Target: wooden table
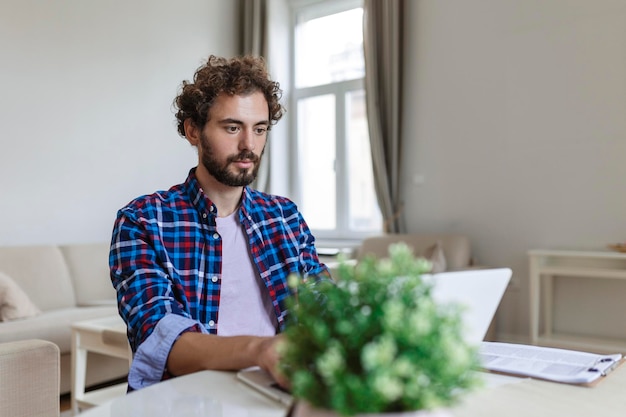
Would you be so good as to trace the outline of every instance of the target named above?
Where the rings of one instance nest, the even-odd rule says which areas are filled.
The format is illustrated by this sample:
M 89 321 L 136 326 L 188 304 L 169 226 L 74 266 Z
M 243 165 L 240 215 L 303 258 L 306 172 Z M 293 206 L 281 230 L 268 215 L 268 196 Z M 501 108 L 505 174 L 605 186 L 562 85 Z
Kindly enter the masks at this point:
M 85 393 L 85 381 L 88 362 L 88 352 L 94 352 L 105 355 L 129 360 L 129 365 L 132 360 L 132 352 L 127 340 L 125 322 L 118 316 L 113 316 L 102 318 L 94 319 L 77 322 L 72 325 L 72 375 L 71 398 L 73 414 L 77 415 L 81 410 L 102 404 L 113 398 L 125 395 L 127 387 L 126 383 L 91 391 Z

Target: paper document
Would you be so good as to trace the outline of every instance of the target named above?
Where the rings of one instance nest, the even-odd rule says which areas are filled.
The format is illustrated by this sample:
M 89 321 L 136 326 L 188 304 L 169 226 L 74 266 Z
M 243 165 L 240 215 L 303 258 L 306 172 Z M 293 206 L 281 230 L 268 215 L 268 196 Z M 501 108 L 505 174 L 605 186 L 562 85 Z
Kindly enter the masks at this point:
M 578 351 L 528 345 L 493 342 L 481 342 L 479 354 L 482 365 L 487 370 L 531 377 L 559 382 L 574 384 L 589 384 L 606 375 L 618 366 L 622 359 L 622 354 L 603 355 Z

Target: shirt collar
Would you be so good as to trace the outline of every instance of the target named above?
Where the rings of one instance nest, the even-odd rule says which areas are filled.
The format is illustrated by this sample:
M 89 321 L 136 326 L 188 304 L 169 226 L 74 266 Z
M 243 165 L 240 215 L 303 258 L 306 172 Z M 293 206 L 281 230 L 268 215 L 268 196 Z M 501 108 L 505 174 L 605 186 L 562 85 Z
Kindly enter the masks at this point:
M 212 216 L 215 216 L 217 212 L 217 208 L 213 202 L 204 194 L 196 175 L 196 167 L 191 169 L 185 182 L 188 197 L 199 213 L 208 213 Z M 251 201 L 250 190 L 247 185 L 243 190 L 241 203 L 240 206 L 240 219 L 242 216 L 247 218 L 251 207 Z

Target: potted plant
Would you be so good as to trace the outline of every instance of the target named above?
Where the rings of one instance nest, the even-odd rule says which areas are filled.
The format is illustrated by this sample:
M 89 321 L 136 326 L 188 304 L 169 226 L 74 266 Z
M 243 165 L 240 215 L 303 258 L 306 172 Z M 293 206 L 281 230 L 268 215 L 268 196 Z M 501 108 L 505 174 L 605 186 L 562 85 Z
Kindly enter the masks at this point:
M 401 243 L 390 246 L 389 259 L 366 258 L 353 267 L 342 261 L 334 282 L 315 283 L 291 278 L 289 284 L 294 295 L 289 299 L 290 313 L 283 346 L 281 369 L 290 380 L 292 392 L 297 401 L 296 414 L 301 416 L 412 415 L 420 410 L 441 410 L 455 403 L 462 394 L 477 385 L 478 356 L 476 348 L 467 344 L 462 335 L 461 307 L 457 305 L 437 305 L 431 295 L 432 286 L 421 277 L 431 267 L 427 260 L 413 257 L 410 248 Z

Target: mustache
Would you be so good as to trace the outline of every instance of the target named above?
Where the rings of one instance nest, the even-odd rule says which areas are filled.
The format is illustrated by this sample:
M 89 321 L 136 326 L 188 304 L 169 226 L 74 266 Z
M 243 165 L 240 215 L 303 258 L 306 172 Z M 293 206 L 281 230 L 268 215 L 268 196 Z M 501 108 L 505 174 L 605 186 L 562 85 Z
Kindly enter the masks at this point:
M 243 161 L 247 160 L 248 161 L 254 162 L 258 162 L 260 158 L 260 157 L 253 153 L 252 151 L 247 150 L 235 155 L 231 155 L 233 156 L 228 157 L 228 163 Z

